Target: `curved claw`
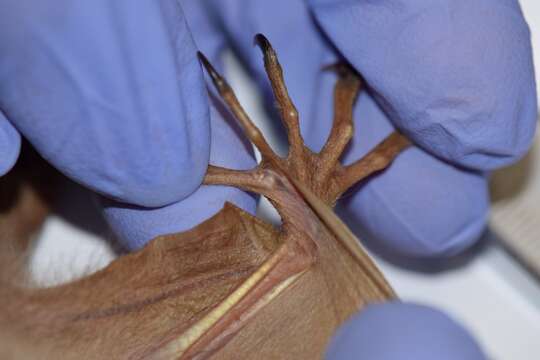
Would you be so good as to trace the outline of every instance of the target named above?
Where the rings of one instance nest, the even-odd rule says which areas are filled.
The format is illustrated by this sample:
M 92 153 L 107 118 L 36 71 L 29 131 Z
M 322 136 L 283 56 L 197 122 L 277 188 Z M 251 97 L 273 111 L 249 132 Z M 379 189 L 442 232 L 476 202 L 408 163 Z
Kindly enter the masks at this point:
M 203 65 L 207 72 L 210 76 L 215 86 L 220 93 L 224 91 L 230 90 L 230 87 L 223 77 L 219 74 L 210 62 L 202 52 L 198 51 L 197 54 L 200 61 Z
M 267 38 L 261 34 L 257 34 L 254 38 L 254 42 L 261 48 L 264 58 L 264 65 L 271 84 L 272 89 L 277 102 L 281 117 L 287 131 L 290 149 L 289 154 L 294 157 L 301 153 L 305 147 L 300 131 L 298 111 L 290 97 L 283 76 L 283 72 L 275 51 Z
M 342 61 L 338 61 L 338 62 L 333 63 L 323 66 L 321 70 L 324 71 L 332 71 L 336 73 L 339 77 L 345 77 L 349 75 L 352 75 L 356 77 L 360 77 L 360 75 L 356 71 L 351 65 L 347 63 Z
M 205 56 L 200 52 L 198 52 L 199 59 L 212 79 L 214 85 L 221 97 L 227 104 L 230 109 L 240 123 L 246 135 L 257 148 L 260 152 L 263 159 L 270 161 L 275 161 L 278 157 L 269 145 L 261 132 L 247 114 L 239 102 L 233 90 L 227 82 L 216 70 Z

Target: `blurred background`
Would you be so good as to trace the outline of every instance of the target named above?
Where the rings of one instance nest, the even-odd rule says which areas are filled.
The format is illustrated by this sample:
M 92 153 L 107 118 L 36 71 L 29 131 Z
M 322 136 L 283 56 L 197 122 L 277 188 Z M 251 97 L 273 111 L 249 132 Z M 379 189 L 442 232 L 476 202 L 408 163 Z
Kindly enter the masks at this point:
M 529 154 L 517 164 L 493 174 L 491 186 L 493 201 L 490 229 L 479 244 L 465 254 L 447 261 L 392 263 L 376 257 L 377 261 L 402 299 L 432 305 L 442 309 L 466 326 L 476 337 L 491 359 L 540 359 L 540 215 L 540 137 L 537 135 L 535 144 Z M 106 228 L 102 220 L 86 210 L 90 197 L 73 184 L 73 190 L 65 196 L 79 198 L 74 209 L 64 209 L 64 215 L 51 217 L 47 222 L 34 253 L 31 264 L 34 278 L 44 285 L 57 284 L 90 273 L 108 264 L 116 255 L 110 232 Z M 265 133 L 267 120 L 252 83 L 232 56 L 227 56 L 227 76 L 238 93 L 240 100 Z M 538 86 L 540 82 L 540 6 L 539 0 L 520 0 L 532 33 Z M 267 217 L 275 216 L 267 202 L 261 202 L 260 213 Z M 70 215 L 76 212 L 85 215 L 71 222 Z

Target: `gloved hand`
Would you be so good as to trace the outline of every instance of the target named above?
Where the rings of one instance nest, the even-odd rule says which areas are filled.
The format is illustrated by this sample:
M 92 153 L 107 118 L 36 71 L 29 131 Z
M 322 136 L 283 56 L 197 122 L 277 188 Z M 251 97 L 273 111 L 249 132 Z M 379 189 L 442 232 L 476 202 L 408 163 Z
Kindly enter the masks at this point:
M 475 342 L 467 331 L 443 313 L 423 306 L 395 302 L 368 306 L 359 314 L 350 320 L 338 330 L 327 349 L 326 360 L 356 360 L 360 359 L 393 360 L 482 360 L 486 359 L 480 348 Z
M 3 137 L 10 139 L 3 143 L 11 144 L 7 156 L 2 152 L 2 174 L 11 166 L 17 155 L 19 136 L 15 129 L 29 139 L 45 159 L 67 175 L 89 188 L 117 200 L 145 206 L 162 206 L 184 198 L 198 187 L 205 172 L 209 154 L 209 109 L 204 81 L 195 53 L 196 49 L 180 10 L 174 1 L 146 2 L 134 7 L 127 1 L 95 1 L 76 4 L 70 1 L 41 1 L 23 0 L 4 3 L 0 18 L 0 107 L 6 119 L 2 118 Z

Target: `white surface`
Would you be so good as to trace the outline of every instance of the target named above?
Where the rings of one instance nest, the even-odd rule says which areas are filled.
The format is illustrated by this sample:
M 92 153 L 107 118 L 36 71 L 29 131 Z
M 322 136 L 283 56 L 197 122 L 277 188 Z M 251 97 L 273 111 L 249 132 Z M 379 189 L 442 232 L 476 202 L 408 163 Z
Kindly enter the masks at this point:
M 111 248 L 100 238 L 90 233 L 84 231 L 55 216 L 47 220 L 30 262 L 30 269 L 33 279 L 42 286 L 50 286 L 84 276 L 104 267 L 114 259 L 115 255 Z
M 491 246 L 467 265 L 437 274 L 425 274 L 404 270 L 386 263 L 379 262 L 384 272 L 402 299 L 432 305 L 444 310 L 468 328 L 474 335 L 491 359 L 540 359 L 540 304 L 540 290 L 537 284 L 498 247 Z
M 429 275 L 422 273 L 401 269 L 379 260 L 384 271 L 402 298 L 436 306 L 445 310 L 468 327 L 474 334 L 492 359 L 540 359 L 540 290 L 537 283 L 514 262 L 509 256 L 496 246 L 490 246 L 478 256 L 462 267 Z M 92 269 L 104 266 L 114 258 L 114 254 L 105 243 L 95 236 L 78 229 L 58 218 L 52 218 L 47 223 L 33 260 L 33 271 L 42 283 L 49 284 L 60 282 L 87 273 Z M 238 68 L 233 66 L 233 86 L 239 91 L 240 99 L 254 119 L 263 119 L 262 128 L 264 133 L 264 116 L 248 81 Z M 536 0 L 523 0 L 522 4 L 533 33 L 537 69 L 540 69 L 540 3 Z

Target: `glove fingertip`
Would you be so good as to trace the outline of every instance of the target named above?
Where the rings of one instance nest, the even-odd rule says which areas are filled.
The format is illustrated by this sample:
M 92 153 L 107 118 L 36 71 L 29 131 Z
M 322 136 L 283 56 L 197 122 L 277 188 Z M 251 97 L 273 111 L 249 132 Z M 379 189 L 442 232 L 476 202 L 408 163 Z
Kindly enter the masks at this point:
M 132 179 L 125 178 L 118 186 L 122 188 L 121 192 L 122 196 L 119 200 L 146 207 L 158 207 L 165 206 L 189 197 L 201 184 L 205 175 L 208 163 L 208 156 L 203 157 L 195 156 L 192 158 L 184 157 L 177 166 L 169 166 L 166 174 L 154 174 L 144 171 L 134 174 Z
M 369 305 L 340 328 L 332 340 L 326 352 L 326 360 L 349 360 L 358 359 L 403 360 L 412 359 L 416 360 L 429 359 L 448 360 L 452 359 L 471 360 L 482 360 L 486 358 L 480 347 L 466 329 L 457 323 L 447 315 L 439 311 L 426 306 L 396 302 Z
M 105 198 L 100 199 L 105 218 L 116 235 L 119 242 L 127 251 L 134 251 L 143 247 L 151 240 L 159 236 L 187 231 L 217 213 L 223 208 L 226 200 L 249 212 L 254 213 L 256 206 L 255 198 L 251 195 L 235 188 L 229 187 L 204 186 L 182 201 L 160 208 L 146 208 L 118 203 Z

